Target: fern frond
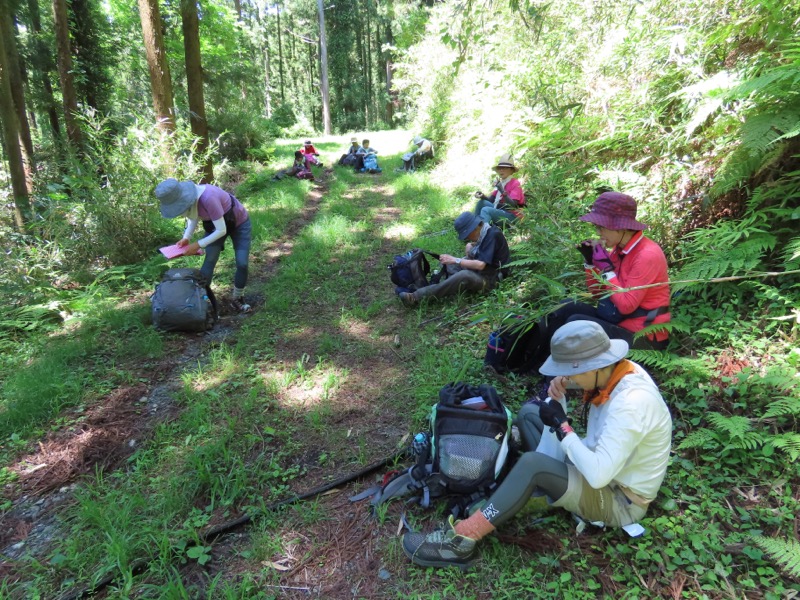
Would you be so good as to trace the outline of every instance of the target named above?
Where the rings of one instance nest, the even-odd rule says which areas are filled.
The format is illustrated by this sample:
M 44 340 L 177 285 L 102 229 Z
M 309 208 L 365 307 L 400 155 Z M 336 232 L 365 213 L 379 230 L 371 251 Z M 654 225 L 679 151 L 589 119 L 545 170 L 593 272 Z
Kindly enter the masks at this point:
M 728 438 L 728 448 L 754 450 L 764 445 L 765 441 L 763 434 L 753 430 L 751 418 L 739 416 L 726 416 L 716 412 L 710 412 L 705 416 L 714 427 L 718 431 Z
M 793 432 L 787 432 L 770 437 L 769 441 L 774 447 L 781 450 L 787 454 L 792 461 L 797 461 L 800 456 L 800 434 Z
M 780 565 L 786 572 L 795 577 L 800 577 L 800 542 L 794 539 L 789 539 L 771 538 L 754 534 L 753 539 L 757 545 Z
M 763 418 L 770 418 L 791 415 L 800 415 L 800 398 L 791 396 L 772 400 L 770 403 L 769 407 L 764 413 Z
M 778 242 L 774 234 L 754 228 L 743 231 L 733 222 L 724 221 L 709 229 L 696 230 L 692 247 L 692 255 L 698 257 L 684 266 L 675 278 L 677 282 L 673 286 L 673 291 L 698 285 L 695 282 L 680 283 L 681 280 L 702 280 L 745 273 L 758 269 L 766 253 L 772 250 Z
M 717 436 L 712 430 L 705 428 L 701 428 L 692 432 L 682 441 L 678 447 L 679 450 L 694 448 L 710 449 L 718 447 L 719 441 Z
M 800 268 L 800 235 L 790 240 L 784 247 L 782 253 L 783 255 L 784 267 L 789 270 Z M 800 210 L 798 210 L 798 217 L 800 217 Z

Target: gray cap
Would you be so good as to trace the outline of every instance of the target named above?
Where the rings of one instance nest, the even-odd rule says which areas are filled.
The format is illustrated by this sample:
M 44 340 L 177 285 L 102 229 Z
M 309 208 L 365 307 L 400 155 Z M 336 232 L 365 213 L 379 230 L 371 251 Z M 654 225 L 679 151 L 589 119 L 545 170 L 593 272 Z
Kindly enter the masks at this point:
M 470 233 L 476 229 L 483 221 L 477 216 L 470 212 L 464 211 L 454 220 L 454 226 L 460 240 L 466 240 Z
M 550 344 L 551 354 L 539 369 L 542 374 L 548 376 L 568 376 L 580 374 L 614 364 L 626 356 L 629 348 L 627 341 L 616 339 L 610 339 L 600 325 L 593 321 L 577 320 L 568 323 L 557 329 L 552 338 Z
M 198 197 L 198 188 L 193 182 L 187 181 L 179 182 L 173 178 L 169 178 L 159 183 L 155 190 L 155 195 L 160 203 L 160 211 L 163 217 L 168 218 L 174 218 L 179 216 L 191 207 Z

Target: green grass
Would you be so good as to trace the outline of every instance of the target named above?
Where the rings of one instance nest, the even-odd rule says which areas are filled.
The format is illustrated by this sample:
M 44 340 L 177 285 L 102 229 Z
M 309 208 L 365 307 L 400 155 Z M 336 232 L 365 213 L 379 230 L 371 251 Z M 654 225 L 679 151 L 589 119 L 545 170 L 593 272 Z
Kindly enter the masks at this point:
M 321 480 L 325 482 L 376 460 L 376 444 L 396 441 L 351 429 L 347 405 L 335 399 L 362 376 L 362 368 L 376 353 L 389 351 L 403 374 L 372 373 L 367 389 L 376 424 L 393 410 L 410 433 L 423 428 L 441 385 L 454 380 L 485 381 L 481 368 L 487 333 L 508 309 L 527 301 L 532 311 L 563 291 L 542 286 L 535 269 L 482 298 L 462 297 L 400 310 L 384 269 L 393 254 L 415 246 L 457 254 L 461 246 L 452 231 L 452 221 L 463 202 L 439 188 L 429 174 L 393 174 L 387 167 L 381 178 L 367 178 L 339 168 L 314 217 L 293 239 L 291 249 L 255 291 L 264 295 L 266 305 L 243 321 L 234 341 L 207 348 L 202 359 L 183 368 L 174 417 L 158 425 L 118 472 L 101 473 L 78 489 L 75 503 L 60 515 L 63 542 L 49 557 L 26 563 L 24 585 L 3 583 L 0 597 L 54 597 L 56 588 L 87 584 L 108 572 L 119 576 L 115 597 L 277 598 L 282 572 L 263 565 L 284 556 L 298 536 L 339 518 L 322 498 L 263 515 L 263 507 Z M 675 416 L 675 453 L 659 497 L 644 522 L 648 535 L 632 541 L 619 531 L 596 532 L 578 539 L 567 513 L 522 514 L 502 529 L 507 533 L 549 536 L 559 542 L 559 551 L 534 553 L 489 538 L 482 546 L 483 563 L 470 573 L 411 568 L 400 547 L 393 506 L 383 511 L 375 553 L 393 576 L 379 588 L 388 598 L 596 598 L 613 586 L 615 598 L 656 598 L 673 581 L 685 580 L 684 598 L 740 597 L 749 594 L 778 599 L 798 587 L 753 541 L 752 534 L 790 536 L 800 506 L 795 494 L 799 469 L 784 450 L 747 440 L 708 421 L 709 412 L 748 416 L 756 430 L 794 431 L 794 390 L 788 386 L 798 356 L 724 301 L 717 307 L 685 297 L 675 316 L 693 320 L 692 336 L 676 335 L 675 350 L 690 346 L 693 356 L 636 354 L 653 371 Z M 140 376 L 134 367 L 162 357 L 167 340 L 146 325 L 146 307 L 100 302 L 105 290 L 95 293 L 97 316 L 85 319 L 67 336 L 56 335 L 27 353 L 27 366 L 4 374 L 4 453 L 8 460 L 49 427 L 59 427 L 66 408 L 75 407 Z M 255 172 L 238 192 L 260 225 L 254 250 L 274 240 L 302 210 L 308 182 L 269 182 L 268 173 Z M 199 582 L 186 578 L 182 567 L 220 560 L 213 548 L 195 545 L 203 527 L 235 517 L 243 511 L 256 515 L 246 537 L 237 538 L 234 556 L 240 577 L 223 573 Z M 724 351 L 737 360 L 767 352 L 772 362 L 769 369 L 753 368 L 720 380 L 716 362 Z M 524 379 L 497 386 L 514 410 L 526 399 Z M 705 428 L 710 432 L 700 448 L 678 448 L 689 434 Z M 438 515 L 410 508 L 409 520 L 430 528 Z M 231 257 L 225 254 L 216 284 L 222 287 L 231 274 Z M 151 560 L 144 574 L 132 576 L 131 564 L 142 557 Z M 300 546 L 313 557 L 323 541 L 300 539 Z M 779 397 L 786 412 L 761 420 Z M 388 204 L 400 212 L 376 224 Z M 543 263 L 561 251 L 555 248 L 543 252 Z M 10 417 L 18 405 L 20 417 L 12 427 Z M 386 342 L 397 335 L 399 347 Z

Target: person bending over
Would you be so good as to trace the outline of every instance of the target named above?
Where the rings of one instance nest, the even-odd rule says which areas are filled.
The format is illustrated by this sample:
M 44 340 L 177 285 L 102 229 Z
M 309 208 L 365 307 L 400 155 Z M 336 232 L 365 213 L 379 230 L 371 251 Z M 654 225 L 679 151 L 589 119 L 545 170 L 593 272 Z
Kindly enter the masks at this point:
M 402 540 L 403 551 L 414 563 L 423 566 L 469 566 L 478 558 L 477 545 L 480 540 L 508 521 L 535 495 L 545 495 L 552 506 L 563 508 L 591 522 L 600 521 L 611 527 L 628 527 L 643 518 L 656 495 L 665 476 L 671 447 L 672 423 L 670 413 L 655 383 L 641 366 L 625 359 L 629 346 L 624 340 L 611 340 L 596 322 L 576 321 L 559 328 L 552 337 L 550 355 L 540 369 L 544 375 L 554 376 L 549 388 L 550 397 L 541 403 L 533 419 L 526 418 L 526 404 L 517 417 L 521 435 L 528 451 L 524 453 L 482 509 L 464 520 L 455 522 L 451 516 L 446 528 L 430 533 L 407 533 Z M 582 438 L 573 431 L 566 413 L 565 390 L 569 385 L 584 389 L 583 405 L 588 409 L 586 436 Z
M 196 254 L 201 247 L 206 251 L 201 271 L 209 286 L 226 238 L 230 238 L 233 244 L 236 268 L 234 278 L 231 304 L 235 310 L 246 311 L 250 309 L 244 298 L 244 291 L 248 277 L 249 252 L 252 238 L 252 227 L 247 210 L 237 198 L 220 188 L 209 184 L 199 185 L 189 181 L 179 182 L 172 177 L 160 182 L 155 189 L 155 195 L 159 201 L 161 215 L 166 218 L 186 217 L 186 227 L 182 238 L 176 245 L 186 248 L 185 255 Z M 189 242 L 201 220 L 206 236 L 195 242 Z
M 399 296 L 404 305 L 411 307 L 417 304 L 420 299 L 427 297 L 441 298 L 457 294 L 463 291 L 483 292 L 493 289 L 501 277 L 501 269 L 510 261 L 510 252 L 506 239 L 500 229 L 482 221 L 479 217 L 469 212 L 464 212 L 454 220 L 454 227 L 460 240 L 466 241 L 465 256 L 460 258 L 445 254 L 440 255 L 439 260 L 447 271 L 447 278 L 439 283 L 420 288 L 414 292 L 402 292 Z

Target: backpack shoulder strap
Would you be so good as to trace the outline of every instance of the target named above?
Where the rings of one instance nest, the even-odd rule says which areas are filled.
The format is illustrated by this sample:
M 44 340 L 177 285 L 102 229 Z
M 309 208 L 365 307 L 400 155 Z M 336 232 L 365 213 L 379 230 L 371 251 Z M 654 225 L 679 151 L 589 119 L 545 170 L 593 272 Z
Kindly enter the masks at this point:
M 208 297 L 211 303 L 213 312 L 213 317 L 215 323 L 219 321 L 219 317 L 218 304 L 214 293 L 211 288 L 210 284 L 205 284 L 205 290 Z

